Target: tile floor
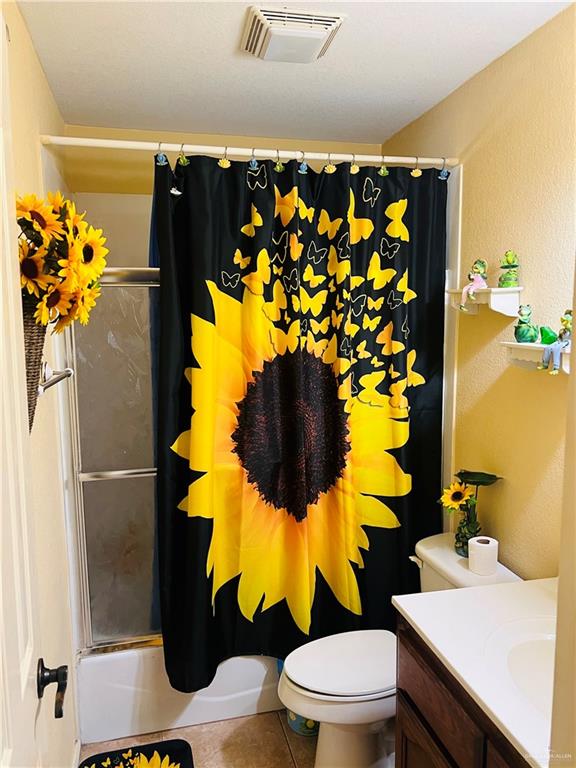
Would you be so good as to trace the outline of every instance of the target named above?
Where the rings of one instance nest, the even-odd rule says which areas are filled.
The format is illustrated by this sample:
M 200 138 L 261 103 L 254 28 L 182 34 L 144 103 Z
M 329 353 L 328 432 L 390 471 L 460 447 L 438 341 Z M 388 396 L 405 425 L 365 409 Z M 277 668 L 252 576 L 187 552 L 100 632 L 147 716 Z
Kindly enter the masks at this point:
M 84 745 L 81 752 L 81 760 L 98 753 L 156 741 L 172 739 L 185 739 L 192 747 L 195 768 L 313 768 L 316 743 L 316 738 L 297 735 L 287 724 L 286 714 L 284 710 L 234 719 L 220 721 L 107 742 Z

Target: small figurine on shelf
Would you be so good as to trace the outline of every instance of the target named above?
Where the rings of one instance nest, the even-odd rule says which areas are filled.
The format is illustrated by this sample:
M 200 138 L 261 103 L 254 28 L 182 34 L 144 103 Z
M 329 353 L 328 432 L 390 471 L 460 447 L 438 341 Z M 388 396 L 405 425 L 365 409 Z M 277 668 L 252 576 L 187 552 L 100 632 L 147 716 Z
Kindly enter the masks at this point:
M 515 340 L 519 343 L 535 343 L 538 341 L 539 333 L 539 327 L 532 322 L 532 312 L 531 305 L 519 305 L 518 322 L 514 329 Z
M 503 288 L 519 287 L 519 272 L 518 274 L 519 262 L 518 255 L 512 250 L 507 250 L 504 255 L 500 264 L 500 267 L 503 271 L 499 278 L 498 287 Z
M 558 375 L 562 352 L 569 352 L 571 347 L 572 321 L 572 309 L 567 309 L 561 318 L 561 328 L 558 334 L 557 340 L 547 346 L 544 350 L 542 360 L 537 366 L 538 370 L 547 370 L 551 359 L 553 364 L 552 370 L 548 371 L 550 375 Z
M 476 259 L 473 264 L 471 270 L 468 274 L 468 279 L 470 282 L 465 285 L 462 291 L 461 302 L 459 307 L 462 312 L 467 312 L 466 303 L 467 299 L 475 301 L 475 291 L 479 289 L 487 288 L 487 262 L 482 259 Z

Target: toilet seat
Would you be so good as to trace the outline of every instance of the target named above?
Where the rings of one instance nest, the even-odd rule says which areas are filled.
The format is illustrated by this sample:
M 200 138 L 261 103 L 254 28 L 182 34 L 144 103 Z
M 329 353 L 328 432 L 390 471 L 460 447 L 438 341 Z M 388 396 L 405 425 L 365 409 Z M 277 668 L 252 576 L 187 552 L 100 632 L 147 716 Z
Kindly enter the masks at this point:
M 394 695 L 396 690 L 396 636 L 387 630 L 360 630 L 325 637 L 308 643 L 289 654 L 285 660 L 284 671 L 286 682 L 303 694 L 315 699 L 347 702 L 372 700 Z

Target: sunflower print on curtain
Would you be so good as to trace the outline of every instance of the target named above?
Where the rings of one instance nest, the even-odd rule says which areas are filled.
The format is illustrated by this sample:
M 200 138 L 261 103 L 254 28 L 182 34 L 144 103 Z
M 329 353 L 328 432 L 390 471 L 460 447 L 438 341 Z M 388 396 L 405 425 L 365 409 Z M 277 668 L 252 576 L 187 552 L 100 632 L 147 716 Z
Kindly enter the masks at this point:
M 157 167 L 153 228 L 161 269 L 158 441 L 158 522 L 162 619 L 166 665 L 173 686 L 192 691 L 209 684 L 218 663 L 229 656 L 260 653 L 280 657 L 307 640 L 337 631 L 393 625 L 389 595 L 416 589 L 417 577 L 405 565 L 417 538 L 441 530 L 437 499 L 440 475 L 446 183 L 433 168 L 414 179 L 407 169 L 394 169 L 384 178 L 372 167 L 350 176 L 348 165 L 339 165 L 336 172 L 299 174 L 293 161 L 279 174 L 268 161 L 253 169 L 241 162 L 224 170 L 211 158 L 190 158 L 189 166 Z

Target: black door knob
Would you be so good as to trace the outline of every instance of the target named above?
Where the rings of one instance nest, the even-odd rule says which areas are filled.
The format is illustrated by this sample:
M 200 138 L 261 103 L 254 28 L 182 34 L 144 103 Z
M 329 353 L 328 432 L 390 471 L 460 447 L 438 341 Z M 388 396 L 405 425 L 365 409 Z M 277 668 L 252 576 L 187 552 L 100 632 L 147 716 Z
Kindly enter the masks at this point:
M 67 688 L 68 670 L 68 666 L 65 665 L 52 669 L 46 667 L 42 658 L 38 659 L 37 674 L 37 691 L 39 700 L 43 697 L 44 689 L 49 685 L 53 683 L 57 684 L 55 704 L 55 719 L 63 718 L 63 710 L 64 696 Z

